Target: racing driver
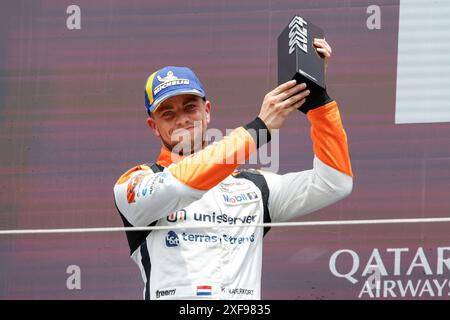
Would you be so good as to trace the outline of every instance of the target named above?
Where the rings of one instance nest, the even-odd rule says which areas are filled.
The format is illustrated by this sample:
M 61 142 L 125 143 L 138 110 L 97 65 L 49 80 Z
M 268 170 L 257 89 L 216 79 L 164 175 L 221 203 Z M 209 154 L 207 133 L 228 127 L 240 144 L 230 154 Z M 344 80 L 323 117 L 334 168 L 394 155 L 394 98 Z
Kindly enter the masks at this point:
M 165 227 L 159 230 L 127 232 L 131 257 L 139 267 L 144 282 L 143 299 L 261 299 L 262 239 L 269 229 L 254 225 L 266 222 L 283 222 L 307 214 L 334 203 L 351 193 L 353 177 L 346 136 L 341 120 L 338 105 L 324 90 L 312 92 L 304 85 L 293 80 L 280 85 L 265 95 L 258 117 L 247 124 L 237 128 L 221 140 L 208 145 L 205 132 L 210 119 L 211 102 L 207 100 L 202 84 L 191 69 L 184 67 L 167 66 L 151 74 L 147 80 L 145 88 L 145 102 L 148 115 L 147 123 L 150 129 L 161 140 L 162 148 L 155 162 L 138 165 L 125 172 L 118 180 L 114 187 L 115 204 L 125 226 L 130 227 L 152 226 Z M 244 162 L 262 146 L 270 141 L 271 133 L 281 128 L 286 118 L 298 109 L 305 113 L 310 123 L 314 155 L 311 169 L 282 175 L 258 170 L 237 170 L 238 166 Z M 327 63 L 332 50 L 325 39 L 314 39 L 314 47 Z

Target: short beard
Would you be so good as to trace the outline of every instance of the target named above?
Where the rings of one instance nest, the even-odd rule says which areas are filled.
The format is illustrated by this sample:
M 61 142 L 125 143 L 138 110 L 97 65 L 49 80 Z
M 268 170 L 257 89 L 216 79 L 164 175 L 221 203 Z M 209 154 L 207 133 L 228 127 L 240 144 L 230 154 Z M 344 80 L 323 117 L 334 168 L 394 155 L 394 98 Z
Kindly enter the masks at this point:
M 207 141 L 202 139 L 202 143 L 198 146 L 195 145 L 194 141 L 191 141 L 190 144 L 184 145 L 182 146 L 184 147 L 180 147 L 179 143 L 171 144 L 166 143 L 168 142 L 162 141 L 162 142 L 166 149 L 167 149 L 172 152 L 177 151 L 176 153 L 180 156 L 188 156 L 197 152 L 201 150 L 205 147 L 207 146 Z
M 163 141 L 164 145 L 168 149 L 172 152 L 177 154 L 181 156 L 188 156 L 203 149 L 207 145 L 206 136 L 206 132 L 202 132 L 202 127 L 197 125 L 194 128 L 194 132 L 193 139 L 191 133 L 182 135 L 182 131 L 174 136 L 171 137 L 172 141 L 170 145 Z M 188 141 L 184 141 L 188 139 L 185 138 L 189 136 Z

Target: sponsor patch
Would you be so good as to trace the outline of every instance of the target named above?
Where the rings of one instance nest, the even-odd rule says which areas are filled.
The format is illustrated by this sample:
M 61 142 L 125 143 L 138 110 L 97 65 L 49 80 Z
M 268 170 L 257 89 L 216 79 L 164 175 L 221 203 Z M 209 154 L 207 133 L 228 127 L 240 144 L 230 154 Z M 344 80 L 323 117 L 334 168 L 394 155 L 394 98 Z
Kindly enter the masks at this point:
M 209 213 L 203 213 L 191 212 L 187 213 L 186 209 L 182 209 L 172 213 L 168 216 L 166 218 L 167 221 L 172 223 L 184 221 L 204 222 L 208 223 L 221 224 L 227 224 L 231 225 L 238 224 L 247 224 L 256 223 L 257 215 L 252 215 L 240 216 L 236 217 L 226 214 L 216 214 L 215 212 Z
M 222 198 L 224 203 L 228 205 L 238 205 L 242 204 L 259 200 L 259 196 L 256 192 L 252 191 L 250 192 L 242 192 L 231 194 L 222 193 Z
M 251 245 L 256 241 L 254 232 L 247 236 L 235 236 L 227 234 L 218 235 L 214 234 L 199 233 L 183 232 L 178 234 L 174 231 L 169 231 L 165 237 L 165 241 L 166 247 L 178 247 L 181 240 L 185 243 L 192 243 L 197 244 L 202 243 L 206 245 L 211 245 L 213 246 L 222 243 L 226 243 L 233 246 L 246 245 L 244 244 Z
M 162 172 L 154 174 L 149 171 L 145 171 L 137 174 L 130 179 L 127 188 L 127 200 L 129 204 L 136 202 L 136 198 L 148 196 L 152 194 L 156 188 L 158 184 L 160 184 L 164 182 L 166 176 Z M 142 182 L 148 175 L 152 175 L 146 181 L 145 186 Z
M 176 291 L 176 289 L 170 289 L 168 290 L 156 290 L 155 295 L 157 300 L 158 299 L 162 297 L 171 296 L 175 295 Z
M 185 209 L 180 209 L 182 210 L 179 210 L 170 214 L 170 215 L 166 217 L 167 221 L 170 222 L 185 221 L 187 218 L 187 214 Z
M 167 248 L 168 247 L 177 247 L 179 244 L 179 239 L 177 234 L 173 231 L 169 231 L 167 235 L 166 236 L 165 240 Z
M 136 195 L 141 182 L 148 175 L 152 173 L 150 172 L 144 172 L 138 174 L 131 178 L 128 184 L 127 189 L 127 200 L 129 204 L 134 203 L 136 200 Z

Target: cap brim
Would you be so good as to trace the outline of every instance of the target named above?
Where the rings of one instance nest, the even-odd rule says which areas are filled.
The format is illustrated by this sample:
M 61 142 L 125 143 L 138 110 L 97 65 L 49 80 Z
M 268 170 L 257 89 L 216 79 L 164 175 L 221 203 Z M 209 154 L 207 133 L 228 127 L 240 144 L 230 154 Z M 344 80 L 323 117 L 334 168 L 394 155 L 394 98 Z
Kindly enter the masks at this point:
M 155 108 L 150 112 L 155 112 L 160 105 L 166 100 L 171 97 L 183 94 L 190 94 L 198 96 L 203 98 L 204 96 L 201 92 L 195 89 L 187 89 L 185 90 L 176 90 L 167 93 L 158 99 L 153 103 L 155 106 Z

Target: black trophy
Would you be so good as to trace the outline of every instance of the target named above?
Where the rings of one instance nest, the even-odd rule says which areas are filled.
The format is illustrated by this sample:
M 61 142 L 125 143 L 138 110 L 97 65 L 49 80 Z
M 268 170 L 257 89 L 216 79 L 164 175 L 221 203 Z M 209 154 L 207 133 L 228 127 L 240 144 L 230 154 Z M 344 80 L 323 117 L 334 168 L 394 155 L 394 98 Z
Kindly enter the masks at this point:
M 305 113 L 309 110 L 319 106 L 314 105 L 317 96 L 326 93 L 324 61 L 316 51 L 313 42 L 314 38 L 324 38 L 324 34 L 323 30 L 310 22 L 299 16 L 294 16 L 287 26 L 278 37 L 278 83 L 280 84 L 288 81 L 294 79 L 299 83 L 306 83 L 307 87 L 311 92 L 306 101 L 299 109 Z

